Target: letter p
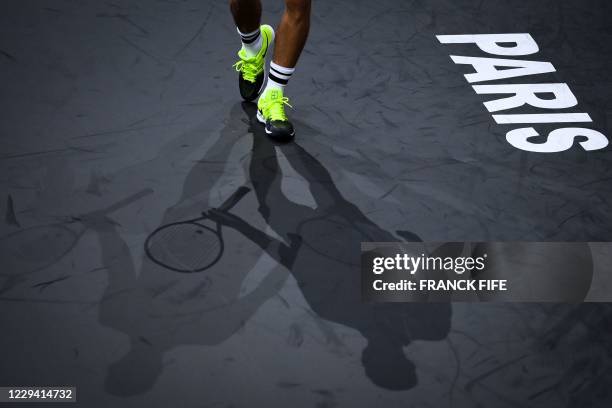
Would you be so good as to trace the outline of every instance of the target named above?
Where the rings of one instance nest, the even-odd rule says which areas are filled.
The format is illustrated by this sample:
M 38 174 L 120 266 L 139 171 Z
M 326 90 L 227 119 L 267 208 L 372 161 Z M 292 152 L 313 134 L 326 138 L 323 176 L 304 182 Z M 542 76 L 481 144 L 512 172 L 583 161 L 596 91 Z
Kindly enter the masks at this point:
M 539 47 L 529 33 L 517 33 L 515 34 L 480 34 L 458 35 L 440 35 L 436 36 L 442 44 L 459 44 L 474 43 L 483 51 L 489 54 L 504 56 L 518 56 L 534 54 L 539 51 Z M 509 44 L 504 46 L 500 44 Z

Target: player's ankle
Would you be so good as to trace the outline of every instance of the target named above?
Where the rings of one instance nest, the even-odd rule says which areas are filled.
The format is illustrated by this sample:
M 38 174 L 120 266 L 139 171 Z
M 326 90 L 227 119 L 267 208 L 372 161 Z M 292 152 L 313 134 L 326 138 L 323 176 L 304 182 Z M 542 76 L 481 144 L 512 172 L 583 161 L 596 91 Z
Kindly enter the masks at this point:
M 257 55 L 261 49 L 263 41 L 260 28 L 258 27 L 257 29 L 251 32 L 247 33 L 242 33 L 237 27 L 238 34 L 240 35 L 242 43 L 242 47 L 245 51 L 246 57 L 251 58 Z
M 270 64 L 267 83 L 265 88 L 264 93 L 270 90 L 279 90 L 283 92 L 285 87 L 290 79 L 292 75 L 296 68 L 289 68 L 281 66 L 272 61 Z

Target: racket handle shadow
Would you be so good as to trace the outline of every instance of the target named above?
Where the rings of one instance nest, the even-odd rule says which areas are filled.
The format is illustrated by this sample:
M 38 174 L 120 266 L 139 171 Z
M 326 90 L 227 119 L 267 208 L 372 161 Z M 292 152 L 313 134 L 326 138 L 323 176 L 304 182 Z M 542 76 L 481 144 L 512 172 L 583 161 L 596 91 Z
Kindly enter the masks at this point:
M 246 221 L 238 216 L 217 209 L 208 210 L 208 217 L 219 224 L 233 229 L 239 232 L 258 246 L 279 263 L 288 268 L 292 266 L 302 243 L 302 239 L 299 235 L 290 233 L 288 236 L 290 243 L 288 246 L 285 242 L 279 240 L 256 228 Z
M 244 196 L 250 192 L 250 188 L 245 186 L 241 186 L 229 197 L 220 205 L 217 207 L 201 213 L 202 216 L 206 218 L 213 219 L 210 212 L 227 212 L 233 208 Z
M 81 215 L 81 218 L 87 218 L 88 216 L 99 215 L 108 215 L 133 203 L 155 192 L 151 188 L 146 188 L 121 200 L 105 208 Z
M 224 211 L 228 211 L 232 208 L 249 192 L 250 192 L 250 188 L 245 186 L 241 186 L 227 199 L 218 207 L 219 210 Z

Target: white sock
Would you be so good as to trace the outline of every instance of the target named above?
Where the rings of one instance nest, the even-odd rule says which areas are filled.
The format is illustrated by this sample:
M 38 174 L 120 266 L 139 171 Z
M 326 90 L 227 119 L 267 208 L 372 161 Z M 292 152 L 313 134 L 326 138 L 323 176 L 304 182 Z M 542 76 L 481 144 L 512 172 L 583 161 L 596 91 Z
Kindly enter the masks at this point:
M 264 92 L 271 89 L 277 89 L 282 91 L 284 89 L 296 68 L 291 68 L 283 67 L 271 61 L 268 77 L 267 84 Z
M 260 32 L 260 28 L 258 28 L 254 31 L 249 33 L 242 33 L 237 27 L 237 30 L 240 36 L 242 41 L 242 45 L 245 51 L 248 58 L 254 57 L 260 50 L 263 44 L 262 37 Z

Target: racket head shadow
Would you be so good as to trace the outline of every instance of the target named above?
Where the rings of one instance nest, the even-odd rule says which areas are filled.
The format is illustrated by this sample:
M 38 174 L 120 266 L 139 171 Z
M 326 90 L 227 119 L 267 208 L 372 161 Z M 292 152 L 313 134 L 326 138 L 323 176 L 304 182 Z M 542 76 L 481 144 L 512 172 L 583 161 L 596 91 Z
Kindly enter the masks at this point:
M 80 238 L 80 234 L 62 224 L 51 224 L 32 227 L 17 231 L 0 238 L 0 257 L 3 263 L 3 270 L 1 275 L 11 275 L 35 273 L 48 267 L 58 262 L 72 250 Z
M 198 221 L 183 221 L 169 224 L 159 227 L 148 236 L 145 242 L 145 252 L 148 258 L 156 264 L 164 268 L 181 273 L 197 273 L 208 269 L 218 262 L 222 256 L 224 249 L 224 245 L 220 228 L 212 228 Z
M 18 230 L 0 237 L 0 259 L 4 266 L 0 272 L 0 276 L 9 276 L 31 274 L 45 269 L 59 262 L 73 250 L 81 237 L 87 229 L 82 220 L 104 215 L 122 208 L 154 192 L 150 189 L 144 189 L 102 210 L 93 211 L 78 217 L 71 217 L 70 221 L 34 226 Z

